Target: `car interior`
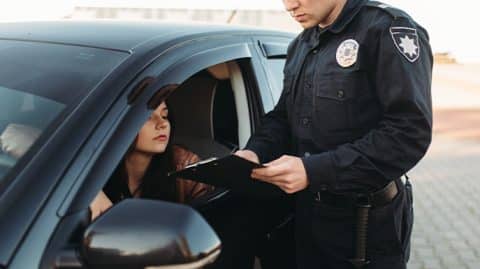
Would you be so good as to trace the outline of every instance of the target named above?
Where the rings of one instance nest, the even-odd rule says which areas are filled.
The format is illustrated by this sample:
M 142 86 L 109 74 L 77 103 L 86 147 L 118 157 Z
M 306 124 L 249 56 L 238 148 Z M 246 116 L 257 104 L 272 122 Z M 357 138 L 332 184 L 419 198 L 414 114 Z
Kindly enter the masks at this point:
M 175 128 L 171 143 L 181 146 L 195 153 L 202 159 L 225 156 L 243 147 L 247 142 L 251 133 L 251 124 L 247 91 L 242 71 L 238 62 L 232 61 L 212 66 L 197 73 L 190 77 L 174 90 L 168 98 L 169 108 L 173 116 Z M 241 260 L 245 262 L 246 267 L 253 262 L 253 258 L 259 251 L 253 246 L 266 236 L 272 234 L 274 230 L 278 230 L 279 225 L 285 226 L 286 213 L 284 209 L 276 211 L 269 208 L 279 208 L 277 199 L 269 199 L 254 197 L 246 197 L 234 191 L 217 187 L 214 191 L 193 200 L 190 205 L 198 211 L 214 229 L 221 239 L 223 248 L 219 258 L 215 264 L 207 268 L 228 268 L 233 267 L 231 262 Z M 255 224 L 250 219 L 270 216 L 268 221 L 263 221 L 262 225 Z M 238 257 L 239 250 L 250 252 L 244 258 Z
M 250 119 L 245 87 L 240 69 L 235 61 L 215 65 L 192 76 L 170 95 L 169 102 L 174 113 L 176 129 L 173 143 L 184 145 L 196 153 L 202 158 L 214 156 L 220 157 L 245 145 L 250 135 Z
M 239 64 L 235 60 L 210 67 L 192 76 L 175 90 L 169 97 L 170 108 L 173 112 L 176 129 L 173 139 L 173 143 L 184 146 L 197 154 L 203 159 L 213 157 L 222 157 L 246 145 L 251 133 L 251 124 L 245 79 Z M 223 268 L 234 267 L 228 262 L 245 262 L 245 268 L 248 268 L 249 257 L 232 258 L 241 250 L 245 253 L 246 248 L 252 251 L 245 256 L 255 256 L 267 251 L 252 247 L 260 243 L 263 249 L 268 248 L 264 242 L 263 238 L 282 233 L 291 228 L 289 215 L 282 211 L 271 210 L 278 199 L 264 199 L 256 197 L 247 197 L 229 190 L 217 187 L 215 191 L 192 201 L 191 206 L 195 208 L 204 216 L 220 237 L 224 247 L 223 252 L 212 268 Z M 262 221 L 266 226 L 252 225 L 251 219 L 259 218 L 269 216 L 267 221 Z

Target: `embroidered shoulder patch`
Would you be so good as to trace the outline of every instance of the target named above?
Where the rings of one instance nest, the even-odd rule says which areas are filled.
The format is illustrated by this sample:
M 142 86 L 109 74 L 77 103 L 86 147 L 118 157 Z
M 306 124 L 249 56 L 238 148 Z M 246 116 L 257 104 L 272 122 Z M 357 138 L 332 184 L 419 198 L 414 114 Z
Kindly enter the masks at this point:
M 391 27 L 390 32 L 396 47 L 404 57 L 406 57 L 410 62 L 414 63 L 420 56 L 420 46 L 417 31 L 415 28 L 403 27 Z

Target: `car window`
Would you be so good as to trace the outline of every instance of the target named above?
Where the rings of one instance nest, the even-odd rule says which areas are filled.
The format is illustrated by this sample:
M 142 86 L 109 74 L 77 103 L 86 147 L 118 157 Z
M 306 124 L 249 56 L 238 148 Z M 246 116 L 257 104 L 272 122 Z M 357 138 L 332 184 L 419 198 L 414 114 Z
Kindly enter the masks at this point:
M 237 113 L 241 113 L 237 107 L 242 105 L 247 106 L 246 94 L 239 94 L 246 91 L 245 85 L 234 80 L 242 78 L 239 65 L 235 60 L 211 66 L 196 73 L 177 86 L 164 103 L 153 102 L 149 105 L 154 112 L 160 109 L 162 105 L 168 108 L 169 129 L 159 123 L 155 130 L 169 137 L 168 141 L 169 147 L 162 148 L 157 146 L 158 141 L 151 143 L 146 134 L 150 127 L 149 122 L 152 116 L 142 125 L 141 129 L 136 129 L 137 135 L 132 143 L 119 162 L 123 162 L 140 152 L 151 152 L 153 157 L 148 161 L 155 162 L 172 155 L 176 167 L 171 169 L 179 169 L 194 162 L 214 157 L 226 156 L 239 147 L 239 130 L 245 127 L 239 119 Z M 210 198 L 224 191 L 224 188 L 216 188 L 184 182 L 171 188 L 164 188 L 165 191 L 160 192 L 156 189 L 163 184 L 168 184 L 164 178 L 159 177 L 156 185 L 144 183 L 143 178 L 138 197 L 170 200 L 183 203 L 188 203 L 195 207 L 200 207 L 208 202 Z M 109 176 L 108 182 L 103 186 L 103 192 L 98 193 L 90 205 L 93 219 L 98 216 L 114 204 L 125 198 L 134 197 L 122 179 L 128 172 L 123 163 L 115 163 L 115 169 Z M 148 174 L 155 173 L 159 175 L 170 172 L 168 166 L 158 164 L 149 168 Z M 248 117 L 248 107 L 242 114 L 243 118 Z M 192 186 L 196 186 L 195 192 L 188 190 Z M 172 191 L 177 192 L 173 197 L 168 198 Z M 164 155 L 167 150 L 172 150 L 170 154 Z M 149 197 L 152 193 L 158 193 L 153 196 Z M 163 91 L 159 90 L 154 96 Z M 161 158 L 157 156 L 168 156 Z
M 277 103 L 283 89 L 283 76 L 284 78 L 283 70 L 285 63 L 286 59 L 279 59 L 275 58 L 277 59 L 268 59 L 265 61 L 266 63 L 267 74 L 272 91 L 272 95 L 274 99 L 274 102 Z
M 6 88 L 0 86 L 0 142 L 1 146 L 0 157 L 0 182 L 3 177 L 15 164 L 18 159 L 25 154 L 41 133 L 56 116 L 64 109 L 65 105 L 49 99 L 20 91 Z
M 40 135 L 54 122 L 61 123 L 54 120 L 75 107 L 78 102 L 116 66 L 129 54 L 120 52 L 84 47 L 42 43 L 0 40 L 0 61 L 3 65 L 0 69 L 0 183 L 1 186 L 2 180 L 22 156 L 26 154 L 34 142 L 38 142 Z M 48 130 L 55 130 L 54 125 Z
M 123 52 L 86 47 L 46 43 L 0 40 L 0 60 L 2 67 L 0 71 L 0 86 L 22 91 L 47 98 L 71 106 L 78 102 L 85 95 L 124 59 L 129 55 Z
M 202 158 L 208 158 L 214 156 L 222 156 L 229 153 L 233 149 L 238 147 L 239 142 L 238 121 L 234 90 L 238 90 L 232 87 L 232 79 L 227 77 L 221 78 L 215 77 L 215 73 L 204 70 L 194 75 L 181 84 L 169 97 L 170 109 L 174 114 L 175 120 L 175 137 L 174 142 L 186 146 L 192 150 Z M 233 75 L 234 72 L 230 72 L 227 64 L 222 66 L 226 74 Z

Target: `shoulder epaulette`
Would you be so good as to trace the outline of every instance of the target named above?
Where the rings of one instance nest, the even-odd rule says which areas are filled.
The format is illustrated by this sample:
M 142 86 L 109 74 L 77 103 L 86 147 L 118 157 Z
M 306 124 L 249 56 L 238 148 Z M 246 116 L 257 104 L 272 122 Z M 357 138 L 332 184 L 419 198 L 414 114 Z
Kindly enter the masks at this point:
M 402 18 L 411 19 L 411 17 L 405 12 L 401 10 L 384 3 L 377 1 L 369 1 L 364 5 L 368 7 L 378 8 L 384 11 L 390 15 L 395 19 Z

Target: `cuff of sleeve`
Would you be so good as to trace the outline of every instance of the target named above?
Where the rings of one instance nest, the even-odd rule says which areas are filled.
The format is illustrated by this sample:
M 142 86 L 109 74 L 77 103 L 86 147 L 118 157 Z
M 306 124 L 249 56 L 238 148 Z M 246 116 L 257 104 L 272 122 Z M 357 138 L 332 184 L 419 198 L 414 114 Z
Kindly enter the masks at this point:
M 256 153 L 259 159 L 260 163 L 264 163 L 268 162 L 267 157 L 264 153 L 266 150 L 264 146 L 263 147 L 261 143 L 256 143 L 251 141 L 250 140 L 244 148 L 244 150 L 248 150 L 252 151 Z
M 303 163 L 306 171 L 309 184 L 308 189 L 313 192 L 317 192 L 331 187 L 335 183 L 336 175 L 333 159 L 330 152 L 324 152 L 326 153 L 316 154 L 302 158 Z

